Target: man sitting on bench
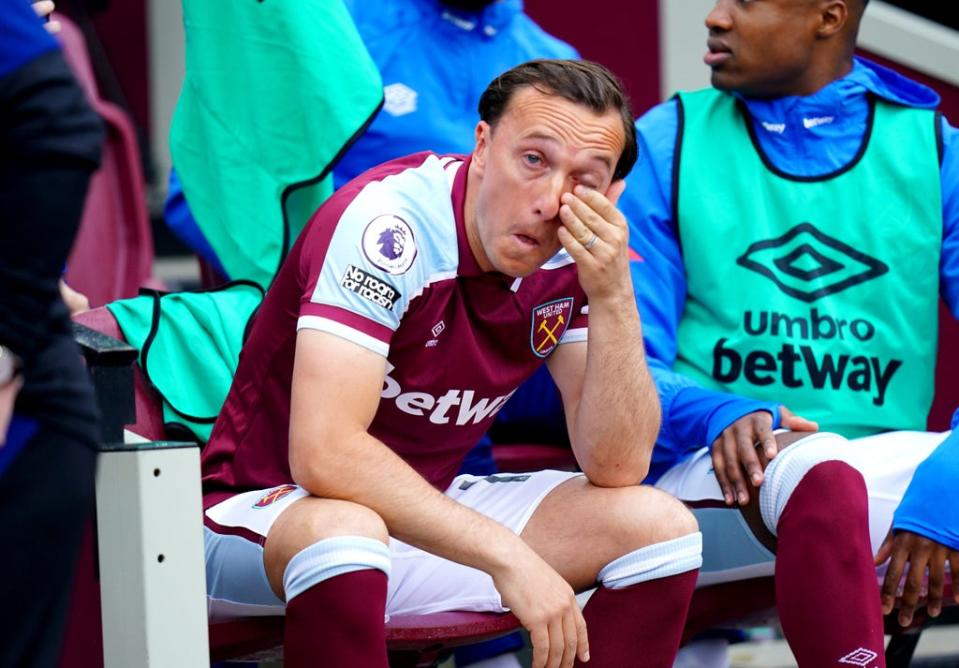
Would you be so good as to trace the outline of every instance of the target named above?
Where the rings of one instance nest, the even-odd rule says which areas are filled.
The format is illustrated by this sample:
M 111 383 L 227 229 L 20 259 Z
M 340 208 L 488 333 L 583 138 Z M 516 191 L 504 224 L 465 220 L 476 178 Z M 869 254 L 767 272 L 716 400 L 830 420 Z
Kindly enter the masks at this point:
M 530 632 L 536 666 L 571 666 L 576 659 L 598 666 L 672 666 L 700 558 L 700 537 L 691 514 L 671 496 L 636 484 L 645 476 L 660 417 L 656 391 L 647 370 L 628 268 L 626 222 L 614 207 L 637 154 L 631 112 L 618 82 L 603 67 L 580 61 L 532 61 L 494 79 L 482 97 L 472 156 L 418 154 L 384 164 L 343 187 L 314 215 L 282 267 L 251 329 L 232 388 L 203 456 L 208 588 L 213 615 L 286 614 L 285 665 L 386 666 L 384 615 L 458 610 L 513 611 Z M 460 463 L 512 392 L 545 361 L 561 390 L 574 449 L 584 474 L 547 471 L 518 475 L 453 477 Z M 573 594 L 601 584 L 581 614 Z

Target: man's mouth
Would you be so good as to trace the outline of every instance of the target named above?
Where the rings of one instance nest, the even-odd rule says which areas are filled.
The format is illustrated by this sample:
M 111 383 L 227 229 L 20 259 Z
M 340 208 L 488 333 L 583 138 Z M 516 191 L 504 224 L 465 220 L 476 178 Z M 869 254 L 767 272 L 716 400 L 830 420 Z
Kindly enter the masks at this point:
M 720 40 L 715 38 L 708 38 L 707 45 L 708 50 L 703 59 L 706 65 L 710 67 L 715 67 L 722 64 L 732 57 L 732 53 L 728 46 Z
M 530 248 L 534 248 L 540 245 L 540 242 L 535 238 L 531 236 L 524 234 L 520 233 L 516 233 L 512 236 L 522 245 Z

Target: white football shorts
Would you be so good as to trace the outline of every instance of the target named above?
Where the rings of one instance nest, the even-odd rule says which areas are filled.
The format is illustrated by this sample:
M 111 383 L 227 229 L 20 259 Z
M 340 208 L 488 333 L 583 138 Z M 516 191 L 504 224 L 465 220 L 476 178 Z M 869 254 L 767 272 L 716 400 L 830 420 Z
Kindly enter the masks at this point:
M 263 564 L 263 541 L 276 518 L 295 501 L 309 494 L 293 484 L 238 494 L 211 507 L 206 512 L 205 542 L 209 612 L 213 621 L 245 616 L 283 615 L 286 607 L 269 586 Z M 489 574 L 429 553 L 398 540 L 390 538 L 391 563 L 387 600 L 387 615 L 425 614 L 453 610 L 503 612 L 505 608 Z M 445 492 L 446 496 L 500 523 L 518 535 L 547 494 L 564 482 L 583 474 L 548 470 L 522 474 L 499 474 L 488 476 L 459 475 Z

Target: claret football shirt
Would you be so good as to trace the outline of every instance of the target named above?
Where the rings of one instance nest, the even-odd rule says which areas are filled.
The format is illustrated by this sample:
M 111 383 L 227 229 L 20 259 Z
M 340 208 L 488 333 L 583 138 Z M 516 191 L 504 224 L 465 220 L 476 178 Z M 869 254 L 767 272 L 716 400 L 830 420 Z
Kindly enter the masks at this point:
M 441 490 L 448 486 L 469 449 L 479 440 L 510 395 L 560 344 L 586 340 L 588 309 L 571 257 L 563 250 L 539 270 L 522 280 L 480 269 L 468 245 L 463 216 L 468 158 L 421 153 L 383 164 L 342 187 L 315 214 L 299 238 L 268 293 L 245 344 L 233 385 L 203 454 L 204 489 L 208 506 L 234 493 L 292 482 L 288 460 L 291 384 L 296 331 L 307 328 L 331 333 L 386 357 L 388 363 L 379 408 L 368 430 Z

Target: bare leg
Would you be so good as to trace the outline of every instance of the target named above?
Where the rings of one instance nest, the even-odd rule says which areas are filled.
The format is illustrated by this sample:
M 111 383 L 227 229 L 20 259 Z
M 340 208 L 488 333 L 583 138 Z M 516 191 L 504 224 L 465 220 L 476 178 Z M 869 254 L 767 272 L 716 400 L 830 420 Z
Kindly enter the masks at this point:
M 270 531 L 264 547 L 264 563 L 271 586 L 279 597 L 287 601 L 284 652 L 285 665 L 294 668 L 317 665 L 387 667 L 384 621 L 388 575 L 380 568 L 388 568 L 387 529 L 381 518 L 372 510 L 350 502 L 308 497 L 294 503 L 277 518 Z
M 680 502 L 658 490 L 643 486 L 610 489 L 595 487 L 581 477 L 564 483 L 545 498 L 522 535 L 578 591 L 602 583 L 584 608 L 591 649 L 590 668 L 621 666 L 626 659 L 632 665 L 656 668 L 671 668 L 677 651 L 699 565 L 701 544 L 695 520 Z

